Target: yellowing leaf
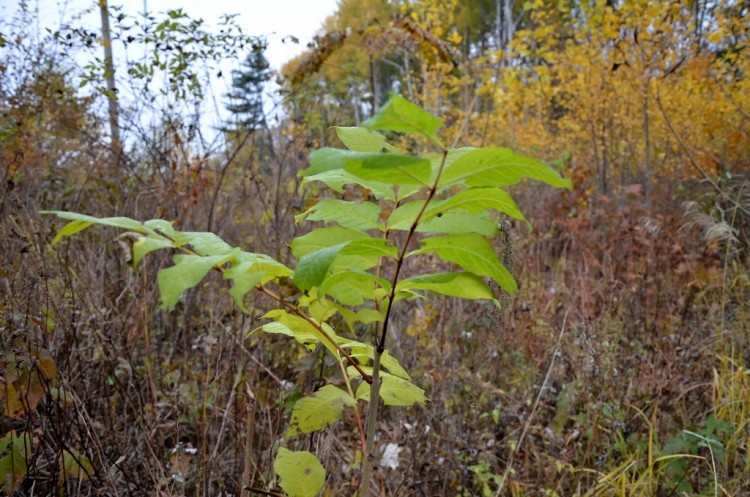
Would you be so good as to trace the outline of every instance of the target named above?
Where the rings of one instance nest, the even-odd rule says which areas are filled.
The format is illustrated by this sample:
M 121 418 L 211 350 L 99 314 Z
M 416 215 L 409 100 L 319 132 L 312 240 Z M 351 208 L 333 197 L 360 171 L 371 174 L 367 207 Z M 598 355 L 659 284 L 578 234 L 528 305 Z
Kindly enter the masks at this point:
M 391 374 L 380 371 L 381 378 L 380 395 L 385 405 L 396 406 L 410 406 L 419 403 L 423 403 L 427 401 L 424 391 L 409 381 Z M 358 388 L 356 394 L 356 399 L 369 400 L 370 392 L 370 385 L 363 381 Z
M 332 385 L 326 385 L 310 396 L 300 399 L 294 406 L 289 427 L 286 433 L 286 437 L 293 437 L 301 434 L 319 430 L 334 423 L 340 419 L 346 406 L 353 407 L 357 405 L 356 400 L 349 395 L 349 393 Z
M 209 271 L 216 265 L 220 264 L 225 261 L 228 257 L 220 255 L 205 257 L 194 255 L 177 255 L 173 258 L 175 263 L 173 266 L 160 270 L 157 277 L 158 285 L 164 308 L 167 310 L 172 310 L 183 292 L 188 289 L 192 288 L 202 281 Z
M 314 497 L 318 495 L 325 483 L 325 471 L 319 460 L 311 452 L 305 451 L 293 452 L 281 446 L 274 463 L 274 471 L 281 478 L 280 487 L 291 497 Z

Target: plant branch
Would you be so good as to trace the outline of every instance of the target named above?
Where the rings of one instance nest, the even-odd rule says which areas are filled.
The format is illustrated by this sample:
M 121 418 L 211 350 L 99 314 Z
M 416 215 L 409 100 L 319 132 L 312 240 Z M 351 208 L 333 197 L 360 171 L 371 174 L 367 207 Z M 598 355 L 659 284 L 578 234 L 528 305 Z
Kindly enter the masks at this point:
M 353 409 L 358 428 L 360 435 L 360 441 L 362 449 L 363 455 L 366 450 L 366 441 L 364 428 L 360 414 L 359 409 Z M 352 388 L 350 379 L 345 367 L 342 361 L 337 361 L 342 373 L 348 392 L 352 398 L 356 398 L 354 392 Z
M 285 308 L 315 327 L 317 331 L 321 333 L 324 337 L 357 371 L 368 384 L 372 384 L 372 377 L 364 372 L 359 363 L 348 354 L 322 327 L 320 324 L 300 310 L 298 307 L 292 304 L 261 285 L 256 285 L 256 290 L 268 296 L 279 303 Z
M 410 228 L 397 260 L 396 267 L 391 283 L 391 290 L 386 309 L 383 325 L 382 333 L 376 345 L 373 357 L 373 366 L 372 379 L 368 409 L 366 433 L 366 445 L 362 465 L 362 480 L 360 486 L 359 497 L 369 497 L 369 488 L 374 460 L 374 442 L 377 420 L 377 415 L 380 398 L 380 377 L 381 357 L 385 349 L 389 320 L 396 294 L 396 289 L 401 268 L 405 259 L 409 245 L 417 229 L 419 222 L 427 207 L 437 192 L 439 181 L 447 159 L 448 149 L 442 148 L 443 157 L 433 184 L 430 189 L 426 199 Z
M 358 362 L 354 359 L 325 331 L 320 324 L 300 310 L 298 307 L 292 304 L 261 285 L 256 285 L 254 289 L 268 296 L 299 317 L 303 319 L 311 325 L 344 357 L 345 357 L 349 364 L 355 368 L 367 384 L 372 384 L 372 377 L 363 371 Z M 199 256 L 199 254 L 183 246 L 176 246 L 176 248 L 186 254 Z M 223 274 L 226 269 L 219 265 L 214 265 L 213 269 Z M 164 237 L 174 243 L 177 243 L 170 237 L 160 232 L 158 234 Z
M 398 258 L 395 272 L 392 281 L 392 285 L 384 319 L 383 327 L 381 336 L 377 344 L 377 353 L 382 354 L 385 349 L 385 342 L 387 334 L 390 314 L 392 309 L 396 293 L 396 287 L 401 268 L 405 259 L 409 244 L 415 233 L 418 226 L 419 222 L 427 207 L 436 194 L 440 178 L 447 159 L 448 150 L 443 148 L 443 156 L 434 182 L 429 191 L 428 197 L 425 201 L 411 226 Z
M 286 497 L 286 495 L 282 493 L 274 492 L 256 488 L 252 487 L 244 487 L 243 491 L 244 490 L 246 490 L 255 493 L 267 496 L 278 497 Z

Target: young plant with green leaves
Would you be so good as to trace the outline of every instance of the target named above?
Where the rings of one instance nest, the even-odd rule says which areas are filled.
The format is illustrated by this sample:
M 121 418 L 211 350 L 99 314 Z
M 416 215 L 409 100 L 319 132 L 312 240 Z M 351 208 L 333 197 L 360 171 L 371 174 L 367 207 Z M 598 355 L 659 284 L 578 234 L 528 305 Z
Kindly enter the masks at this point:
M 291 241 L 291 249 L 298 262 L 292 269 L 266 255 L 244 251 L 231 246 L 212 233 L 180 232 L 165 220 L 136 221 L 128 218 L 100 218 L 65 212 L 53 213 L 70 221 L 55 237 L 53 244 L 94 224 L 121 228 L 135 234 L 134 265 L 150 252 L 164 248 L 175 252 L 173 266 L 160 270 L 157 277 L 164 310 L 172 310 L 185 291 L 198 285 L 211 270 L 219 271 L 230 284 L 229 294 L 244 312 L 250 291 L 263 293 L 279 305 L 264 316 L 270 321 L 259 329 L 267 333 L 285 334 L 311 349 L 321 343 L 336 360 L 341 374 L 337 384 L 329 384 L 295 403 L 285 439 L 323 429 L 340 420 L 347 409 L 353 412 L 360 435 L 363 456 L 360 496 L 369 495 L 379 401 L 389 406 L 410 406 L 428 399 L 386 347 L 395 304 L 428 297 L 429 292 L 467 299 L 495 299 L 486 279 L 494 280 L 506 293 L 515 294 L 517 286 L 510 272 L 504 267 L 489 240 L 499 232 L 496 212 L 524 221 L 521 211 L 504 188 L 528 177 L 556 187 L 570 188 L 570 182 L 542 163 L 503 148 L 447 148 L 437 135 L 442 121 L 399 96 L 393 96 L 382 109 L 359 127 L 337 127 L 337 135 L 349 150 L 330 148 L 317 149 L 310 156 L 310 167 L 302 172 L 306 182 L 319 182 L 340 193 L 352 187 L 363 193 L 357 201 L 325 197 L 296 219 L 328 223 Z M 292 451 L 281 447 L 273 464 L 283 490 L 292 497 L 316 496 L 325 485 L 325 471 L 316 457 L 307 451 Z M 418 156 L 404 155 L 377 131 L 414 134 L 437 151 Z M 432 273 L 418 273 L 420 259 L 429 259 L 446 269 Z M 300 293 L 295 299 L 284 298 L 281 291 L 290 278 Z M 363 327 L 374 331 L 371 340 L 358 341 L 352 331 Z M 334 321 L 346 324 L 334 328 Z

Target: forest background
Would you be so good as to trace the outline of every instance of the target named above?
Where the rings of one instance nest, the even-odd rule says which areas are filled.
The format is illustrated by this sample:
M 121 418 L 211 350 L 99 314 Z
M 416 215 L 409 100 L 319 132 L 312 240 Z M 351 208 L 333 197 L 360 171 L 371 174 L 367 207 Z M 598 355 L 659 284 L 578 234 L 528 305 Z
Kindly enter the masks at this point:
M 271 304 L 257 298 L 249 315 L 239 312 L 216 281 L 189 291 L 172 313 L 160 310 L 154 273 L 170 259 L 157 255 L 133 269 L 128 239 L 103 229 L 50 247 L 60 223 L 39 213 L 45 209 L 173 220 L 181 230 L 214 231 L 232 244 L 291 262 L 288 242 L 308 228 L 294 218 L 331 191 L 302 187 L 299 175 L 313 149 L 340 144 L 330 126 L 358 126 L 395 92 L 444 119 L 443 141 L 464 146 L 504 146 L 543 160 L 574 182 L 568 193 L 523 183 L 512 190 L 534 229 L 509 221 L 497 247 L 520 284 L 514 299 L 497 292 L 503 308 L 436 295 L 401 309 L 391 350 L 430 399 L 424 406 L 384 413 L 375 482 L 383 495 L 664 495 L 747 495 L 750 491 L 750 339 L 748 259 L 750 244 L 750 16 L 750 5 L 743 1 L 343 0 L 305 52 L 274 75 L 264 59 L 264 39 L 243 33 L 236 18 L 224 16 L 222 32 L 205 31 L 202 22 L 179 10 L 136 19 L 110 7 L 111 39 L 127 54 L 113 74 L 101 52 L 102 34 L 67 25 L 34 38 L 35 15 L 24 2 L 0 27 L 0 225 L 2 297 L 0 472 L 4 494 L 238 495 L 248 459 L 253 487 L 279 492 L 272 467 L 278 443 L 295 402 L 333 372 L 323 358 L 269 335 L 251 334 Z M 348 423 L 300 440 L 330 471 L 324 495 L 353 495 L 358 476 Z M 213 130 L 206 126 L 207 84 L 224 57 L 245 61 L 223 103 L 232 117 Z M 279 119 L 268 116 L 267 83 L 277 77 L 280 84 L 272 99 Z M 337 198 L 356 199 L 363 192 L 347 187 Z M 419 145 L 401 136 L 399 146 L 418 153 Z

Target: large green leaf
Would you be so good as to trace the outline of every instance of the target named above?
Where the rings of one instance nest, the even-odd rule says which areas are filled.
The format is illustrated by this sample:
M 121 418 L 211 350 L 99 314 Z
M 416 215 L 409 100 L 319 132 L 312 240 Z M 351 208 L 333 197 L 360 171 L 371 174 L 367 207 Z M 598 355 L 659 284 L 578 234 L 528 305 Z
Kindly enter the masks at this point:
M 358 239 L 370 238 L 367 234 L 359 230 L 340 227 L 326 227 L 316 229 L 305 235 L 295 238 L 290 245 L 292 252 L 295 257 L 299 258 L 316 251 L 329 247 Z
M 286 433 L 286 437 L 293 437 L 305 433 L 316 431 L 332 424 L 341 419 L 345 407 L 353 407 L 357 405 L 357 401 L 347 392 L 332 385 L 326 385 L 310 396 L 303 398 L 296 403 L 293 410 L 289 426 Z
M 69 212 L 59 211 L 42 211 L 41 214 L 53 214 L 60 218 L 72 221 L 60 230 L 52 242 L 53 246 L 66 236 L 71 236 L 85 229 L 94 224 L 119 228 L 135 232 L 141 234 L 147 234 L 148 231 L 141 222 L 125 217 L 119 217 L 99 218 L 87 215 Z
M 395 194 L 391 185 L 376 181 L 368 181 L 354 175 L 342 169 L 336 169 L 308 176 L 304 182 L 319 181 L 338 193 L 342 193 L 344 189 L 344 185 L 351 184 L 357 184 L 367 189 L 378 199 L 395 200 Z
M 463 154 L 450 164 L 446 165 L 440 180 L 440 185 L 446 185 L 462 183 L 470 187 L 492 186 L 493 187 L 506 186 L 518 183 L 522 177 L 526 177 L 546 183 L 552 186 L 571 189 L 572 185 L 570 180 L 561 178 L 559 174 L 544 164 L 532 158 L 518 154 L 507 148 L 479 148 Z
M 493 209 L 499 212 L 504 213 L 516 219 L 525 220 L 524 216 L 511 196 L 502 189 L 494 187 L 487 188 L 473 188 L 464 190 L 441 202 L 436 202 L 434 206 L 430 205 L 424 214 L 423 220 L 427 221 L 437 216 L 440 216 L 453 209 L 460 209 L 469 213 L 474 213 L 481 212 L 488 209 Z
M 495 251 L 484 236 L 476 234 L 455 235 L 432 237 L 421 240 L 421 248 L 409 255 L 428 253 L 435 253 L 444 260 L 456 263 L 466 270 L 478 275 L 491 277 L 507 292 L 512 295 L 516 293 L 517 289 L 516 282 L 512 276 L 500 261 Z
M 463 272 L 451 272 L 447 273 L 428 274 L 405 279 L 398 282 L 397 291 L 410 290 L 426 290 L 445 295 L 468 299 L 493 299 L 494 295 L 483 279 L 475 274 Z
M 431 216 L 427 221 L 422 220 L 417 227 L 417 232 L 430 233 L 445 233 L 449 234 L 476 233 L 488 236 L 494 236 L 498 233 L 497 222 L 485 213 L 470 214 L 463 210 L 455 209 L 444 213 L 439 210 L 440 202 L 430 203 Z M 424 203 L 423 199 L 403 204 L 393 211 L 389 217 L 387 227 L 392 230 L 409 230 L 413 224 Z
M 497 221 L 493 219 L 487 212 L 482 212 L 475 214 L 469 214 L 463 211 L 457 210 L 453 210 L 442 216 L 436 216 L 429 220 L 419 224 L 416 231 L 422 233 L 437 233 L 454 234 L 475 233 L 491 237 L 496 235 L 499 231 Z
M 381 383 L 380 390 L 380 395 L 385 405 L 396 406 L 410 406 L 419 403 L 423 403 L 428 400 L 424 394 L 423 390 L 407 380 L 383 371 L 380 374 Z M 362 382 L 356 392 L 355 397 L 359 400 L 369 400 L 370 394 L 370 386 L 367 382 Z M 363 368 L 368 373 L 368 369 Z
M 263 272 L 264 275 L 260 281 L 261 285 L 267 282 L 278 278 L 291 276 L 292 270 L 269 256 L 264 254 L 259 254 L 247 252 L 240 252 L 236 258 L 237 260 L 236 265 L 251 264 L 250 270 L 257 272 Z
M 364 237 L 330 246 L 306 254 L 301 257 L 294 272 L 293 277 L 296 286 L 304 292 L 322 283 L 331 269 L 335 270 L 355 268 L 366 269 L 377 263 L 378 257 L 395 257 L 397 248 L 389 245 L 387 239 Z M 343 258 L 335 264 L 339 257 Z
M 296 286 L 303 292 L 319 285 L 325 278 L 331 265 L 342 250 L 349 242 L 346 242 L 335 245 L 326 247 L 310 253 L 306 254 L 300 258 L 293 274 L 293 279 Z
M 430 160 L 432 170 L 430 180 L 430 184 L 434 183 L 441 165 L 443 166 L 443 170 L 464 155 L 476 149 L 472 147 L 465 147 L 463 148 L 448 149 L 448 154 L 443 165 L 443 153 L 429 153 L 424 155 L 424 157 Z
M 320 296 L 327 295 L 343 304 L 353 306 L 358 306 L 364 304 L 365 300 L 374 300 L 376 297 L 376 288 L 379 286 L 389 292 L 391 283 L 384 279 L 363 271 L 355 270 L 338 272 L 327 277 L 320 286 L 318 291 Z
M 379 218 L 380 210 L 378 205 L 367 201 L 359 203 L 355 202 L 350 202 L 337 199 L 324 199 L 303 213 L 295 216 L 296 223 L 306 219 L 312 221 L 336 222 L 343 227 L 361 230 L 377 229 L 380 228 Z
M 346 171 L 358 177 L 368 180 L 404 185 L 427 185 L 431 170 L 430 161 L 423 158 L 394 154 L 384 154 L 363 153 L 348 156 L 343 159 Z
M 336 148 L 324 147 L 314 151 L 309 154 L 309 167 L 299 172 L 303 176 L 311 176 L 326 172 L 337 170 L 343 170 L 345 166 L 343 160 L 348 154 L 352 154 L 356 155 L 357 152 L 352 152 Z
M 395 257 L 397 254 L 397 248 L 389 244 L 388 240 L 381 238 L 373 238 L 362 238 L 354 240 L 348 243 L 340 254 L 344 255 L 368 257 Z
M 294 452 L 282 447 L 278 451 L 274 464 L 274 470 L 281 480 L 279 484 L 284 491 L 291 497 L 314 497 L 318 495 L 325 484 L 326 477 L 324 468 L 318 459 L 311 453 L 307 451 L 300 451 Z
M 282 334 L 293 338 L 300 343 L 307 346 L 318 342 L 318 336 L 311 329 L 309 325 L 300 323 L 299 321 L 286 318 L 291 315 L 285 311 L 277 309 L 270 311 L 263 316 L 263 318 L 274 320 L 260 327 L 265 333 L 274 334 Z
M 338 137 L 344 144 L 349 149 L 353 151 L 368 152 L 380 152 L 387 151 L 396 153 L 397 149 L 387 142 L 384 136 L 370 129 L 363 127 L 336 127 L 335 130 Z
M 185 255 L 179 254 L 174 256 L 174 265 L 159 271 L 157 278 L 160 293 L 165 310 L 172 310 L 184 291 L 197 285 L 215 265 L 221 264 L 227 260 L 227 256 L 222 255 L 205 257 L 194 255 Z
M 381 130 L 421 134 L 442 147 L 441 143 L 436 134 L 438 128 L 444 124 L 442 120 L 428 113 L 416 105 L 393 93 L 387 103 L 374 115 L 362 123 L 364 127 Z

